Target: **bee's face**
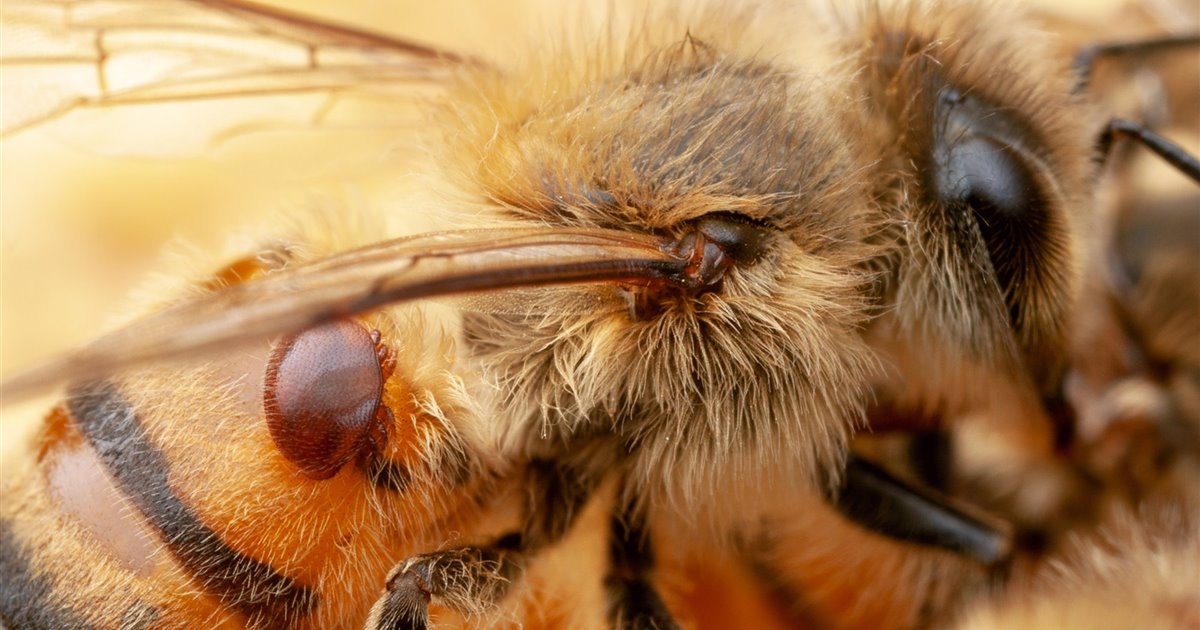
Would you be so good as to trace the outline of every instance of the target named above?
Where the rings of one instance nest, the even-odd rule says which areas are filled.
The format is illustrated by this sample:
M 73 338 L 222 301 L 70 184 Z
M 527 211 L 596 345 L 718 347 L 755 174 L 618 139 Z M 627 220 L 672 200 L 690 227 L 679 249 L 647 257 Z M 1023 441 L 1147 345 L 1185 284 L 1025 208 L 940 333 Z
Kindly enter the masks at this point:
M 449 165 L 468 194 L 502 220 L 615 229 L 685 238 L 711 219 L 751 227 L 754 254 L 732 263 L 719 281 L 701 291 L 606 287 L 592 291 L 593 309 L 561 308 L 532 318 L 470 317 L 470 347 L 496 385 L 504 417 L 521 426 L 516 439 L 526 448 L 545 449 L 545 433 L 612 432 L 623 449 L 642 448 L 643 475 L 685 467 L 695 495 L 787 445 L 793 467 L 775 478 L 811 479 L 832 466 L 861 410 L 868 381 L 883 382 L 884 395 L 935 407 L 967 390 L 961 406 L 993 380 L 1011 377 L 1026 388 L 1025 365 L 1035 366 L 1035 381 L 1055 370 L 1040 363 L 1063 345 L 1062 321 L 1073 290 L 1074 233 L 1088 173 L 1086 124 L 1061 117 L 1074 102 L 1065 72 L 981 35 L 980 50 L 998 51 L 1035 76 L 1021 78 L 976 71 L 978 57 L 967 25 L 946 26 L 946 42 L 915 13 L 898 18 L 885 12 L 881 25 L 909 24 L 912 32 L 874 33 L 867 44 L 839 41 L 807 24 L 749 47 L 726 34 L 743 31 L 699 15 L 643 35 L 617 60 L 581 54 L 531 73 L 483 71 L 468 74 L 447 104 L 446 127 L 464 132 L 449 138 Z M 936 371 L 917 388 L 906 385 L 907 370 L 924 375 Z M 1019 98 L 1045 106 L 1048 116 L 1023 110 Z M 753 21 L 755 16 L 723 12 L 725 22 Z M 709 461 L 737 462 L 717 471 Z M 901 377 L 881 376 L 880 363 Z M 954 380 L 966 365 L 971 379 Z
M 726 457 L 746 466 L 784 441 L 803 453 L 795 479 L 808 479 L 841 448 L 854 419 L 871 358 L 861 339 L 873 276 L 867 264 L 881 249 L 871 241 L 884 219 L 863 176 L 870 161 L 848 133 L 856 110 L 843 107 L 844 94 L 817 83 L 817 69 L 772 65 L 681 28 L 640 46 L 637 55 L 611 62 L 589 59 L 568 69 L 555 66 L 529 77 L 471 75 L 464 83 L 474 98 L 451 98 L 453 128 L 472 132 L 454 139 L 452 159 L 471 191 L 505 220 L 625 230 L 685 239 L 699 233 L 722 248 L 723 272 L 702 290 L 639 286 L 590 288 L 587 311 L 568 305 L 533 318 L 475 317 L 469 319 L 470 346 L 496 381 L 506 416 L 522 423 L 522 439 L 541 440 L 544 426 L 566 433 L 616 430 L 626 442 L 620 449 L 647 446 L 660 455 L 645 462 L 646 469 L 682 469 L 677 478 L 697 480 L 689 491 L 697 493 L 730 470 L 715 471 L 706 463 Z

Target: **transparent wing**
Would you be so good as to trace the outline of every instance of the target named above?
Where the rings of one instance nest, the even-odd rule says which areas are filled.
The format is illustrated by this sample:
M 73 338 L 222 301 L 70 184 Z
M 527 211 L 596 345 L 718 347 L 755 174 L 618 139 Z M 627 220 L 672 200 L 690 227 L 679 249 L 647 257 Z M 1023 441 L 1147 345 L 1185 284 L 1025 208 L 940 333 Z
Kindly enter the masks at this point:
M 77 351 L 51 361 L 2 383 L 0 394 L 6 401 L 32 394 L 55 384 L 92 378 L 153 361 L 197 357 L 246 342 L 295 331 L 390 304 L 431 297 L 602 282 L 638 285 L 689 284 L 690 252 L 679 253 L 677 243 L 668 239 L 607 230 L 550 228 L 522 230 L 473 230 L 430 234 L 369 245 L 185 301 L 107 335 Z
M 467 61 L 456 55 L 404 40 L 317 21 L 270 7 L 228 0 L 5 0 L 0 9 L 0 67 L 4 72 L 0 134 L 11 134 L 82 108 L 142 103 L 303 93 L 324 93 L 333 97 L 344 92 L 412 90 L 412 85 L 442 83 L 452 68 Z

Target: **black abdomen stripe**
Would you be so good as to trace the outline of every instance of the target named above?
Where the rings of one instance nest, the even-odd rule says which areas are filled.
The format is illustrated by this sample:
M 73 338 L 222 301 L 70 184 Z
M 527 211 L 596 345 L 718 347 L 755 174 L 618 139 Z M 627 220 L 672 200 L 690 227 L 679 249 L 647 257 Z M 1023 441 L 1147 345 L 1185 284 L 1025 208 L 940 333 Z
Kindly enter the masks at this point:
M 225 605 L 244 614 L 253 621 L 284 624 L 306 615 L 317 604 L 317 595 L 288 577 L 280 574 L 271 566 L 233 549 L 199 519 L 196 513 L 172 491 L 168 482 L 170 465 L 163 453 L 148 438 L 137 415 L 112 381 L 100 381 L 71 390 L 67 405 L 75 423 L 117 485 L 165 541 L 168 551 L 215 596 Z
M 62 629 L 79 630 L 91 628 L 91 624 L 58 601 L 53 595 L 54 585 L 51 579 L 35 572 L 34 563 L 17 542 L 11 524 L 5 520 L 0 520 L 0 575 L 3 579 L 0 589 L 0 622 L 3 627 L 13 629 Z

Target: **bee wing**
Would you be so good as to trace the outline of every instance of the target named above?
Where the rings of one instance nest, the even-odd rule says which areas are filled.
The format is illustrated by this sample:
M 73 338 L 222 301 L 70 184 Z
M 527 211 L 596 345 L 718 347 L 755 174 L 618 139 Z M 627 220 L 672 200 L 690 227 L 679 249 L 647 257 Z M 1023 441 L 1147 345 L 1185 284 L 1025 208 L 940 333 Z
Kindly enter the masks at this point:
M 454 66 L 468 62 L 460 56 L 400 39 L 313 20 L 277 9 L 233 0 L 5 0 L 0 11 L 0 66 L 3 70 L 4 101 L 0 116 L 0 135 L 9 135 L 83 108 L 162 102 L 322 92 L 332 98 L 345 92 L 412 90 L 413 84 L 436 84 L 445 80 Z M 330 107 L 328 103 L 313 110 L 314 120 Z
M 386 305 L 432 297 L 602 282 L 636 285 L 689 285 L 689 252 L 679 252 L 674 240 L 599 229 L 536 228 L 442 232 L 373 244 L 185 300 L 109 334 L 76 351 L 50 361 L 0 384 L 0 396 L 7 402 L 64 382 L 77 382 L 157 361 L 201 356 L 244 343 L 293 332 Z

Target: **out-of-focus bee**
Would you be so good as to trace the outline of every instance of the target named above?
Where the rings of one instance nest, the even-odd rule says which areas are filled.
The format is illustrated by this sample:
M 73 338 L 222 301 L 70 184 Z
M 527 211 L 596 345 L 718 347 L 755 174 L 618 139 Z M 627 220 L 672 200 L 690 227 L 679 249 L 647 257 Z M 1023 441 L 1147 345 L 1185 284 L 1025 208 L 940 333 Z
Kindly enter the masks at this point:
M 966 630 L 1013 628 L 1147 627 L 1184 630 L 1200 624 L 1200 568 L 1194 560 L 1200 552 L 1200 529 L 1195 502 L 1162 503 L 1138 510 L 1120 509 L 1097 531 L 1073 537 L 1061 553 L 1024 579 L 1016 582 L 994 601 L 980 599 L 956 627 Z
M 953 434 L 937 438 L 951 443 L 953 472 L 941 471 L 943 489 L 968 496 L 1047 537 L 1056 538 L 1085 521 L 1104 520 L 1101 495 L 1120 494 L 1136 504 L 1150 488 L 1172 477 L 1160 473 L 1192 458 L 1197 442 L 1195 414 L 1200 410 L 1193 390 L 1200 298 L 1196 285 L 1200 195 L 1194 180 L 1140 146 L 1120 145 L 1107 157 L 1096 203 L 1083 291 L 1074 317 L 1070 368 L 1050 411 L 1056 421 L 1022 424 L 1011 415 L 980 413 L 954 422 Z M 1095 56 L 1085 44 L 1094 42 L 1097 25 L 1055 23 L 1068 50 L 1083 50 L 1079 60 L 1089 59 L 1088 91 L 1108 110 L 1130 119 L 1151 121 L 1194 154 L 1200 147 L 1195 75 L 1200 69 L 1194 34 L 1191 46 L 1167 48 L 1144 47 Z M 1168 11 L 1169 21 L 1145 5 L 1128 6 L 1107 22 L 1116 41 L 1152 42 L 1173 34 L 1200 31 L 1200 15 Z M 1054 426 L 1056 434 L 1048 441 L 1046 432 Z M 1140 480 L 1114 478 L 1136 474 Z
M 1191 560 L 1196 554 L 1200 439 L 1200 399 L 1195 396 L 1200 325 L 1200 188 L 1179 169 L 1135 146 L 1123 146 L 1107 155 L 1081 298 L 1075 310 L 1070 364 L 1061 394 L 1049 396 L 1048 412 L 1057 422 L 1042 422 L 1042 432 L 1057 424 L 1056 447 L 1049 453 L 1008 415 L 982 413 L 956 420 L 944 428 L 889 449 L 894 460 L 910 460 L 914 450 L 928 456 L 931 443 L 942 449 L 940 467 L 918 460 L 919 475 L 1008 519 L 1026 536 L 1001 588 L 976 589 L 976 595 L 990 592 L 962 622 L 968 628 L 1139 626 L 1191 628 L 1200 622 L 1200 579 Z M 1200 148 L 1200 110 L 1194 96 L 1200 63 L 1195 35 L 1189 48 L 1146 48 L 1091 59 L 1089 92 L 1109 111 L 1164 127 L 1193 154 Z M 1200 22 L 1196 13 L 1166 23 L 1146 19 L 1146 6 L 1125 8 L 1112 37 L 1149 43 L 1169 32 L 1195 32 Z M 1095 27 L 1079 34 L 1072 49 L 1095 38 Z M 955 571 L 955 564 L 942 562 L 942 571 Z M 875 455 L 889 451 L 872 442 Z M 907 591 L 922 600 L 920 586 Z
M 1030 466 L 1017 463 L 1020 451 L 1032 452 L 1030 442 L 1058 442 L 1057 450 L 1067 449 L 1077 429 L 1094 433 L 1098 422 L 1100 392 L 1124 375 L 1147 369 L 1142 359 L 1131 357 L 1139 366 L 1128 364 L 1129 354 L 1157 353 L 1150 362 L 1180 367 L 1178 374 L 1189 372 L 1191 342 L 1183 336 L 1192 333 L 1196 294 L 1186 276 L 1194 272 L 1196 182 L 1143 147 L 1119 144 L 1106 160 L 1096 203 L 1085 272 L 1085 289 L 1073 321 L 1071 369 L 1066 381 L 1068 417 L 1082 413 L 1084 427 L 1077 427 L 1073 417 L 1057 423 L 1059 435 L 1046 439 L 1052 424 L 1044 420 L 1024 425 L 1008 414 L 981 414 L 979 419 L 958 419 L 954 439 L 965 449 L 954 466 L 977 466 L 984 483 L 994 483 L 1007 476 L 1012 493 L 1022 493 L 1021 482 L 998 469 L 1003 466 L 1016 474 Z M 1081 51 L 1079 64 L 1090 58 L 1087 90 L 1105 110 L 1135 120 L 1150 121 L 1194 154 L 1200 147 L 1194 75 L 1200 71 L 1200 58 L 1195 53 L 1194 33 L 1200 29 L 1200 16 L 1194 14 L 1153 11 L 1166 3 L 1130 5 L 1105 21 L 1063 23 L 1057 19 L 1049 24 L 1064 35 L 1060 43 L 1064 51 Z M 1101 26 L 1111 39 L 1128 43 L 1156 41 L 1173 33 L 1193 33 L 1193 43 L 1187 47 L 1133 49 L 1099 56 L 1086 53 Z M 1172 339 L 1155 341 L 1155 349 L 1133 347 L 1146 342 L 1120 329 L 1131 316 L 1147 320 L 1137 323 L 1143 334 L 1169 335 Z M 1038 512 L 1047 502 L 1030 499 L 1028 512 Z M 981 487 L 961 490 L 980 498 Z M 1039 484 L 1029 484 L 1029 496 L 1040 492 Z M 1044 435 L 1031 438 L 1030 427 Z
M 573 32 L 521 56 L 481 59 L 225 1 L 9 2 L 3 19 L 30 44 L 5 50 L 5 68 L 78 62 L 92 91 L 41 89 L 4 121 L 11 132 L 86 107 L 304 91 L 328 95 L 375 89 L 420 93 L 429 128 L 404 128 L 406 149 L 422 151 L 405 176 L 421 183 L 373 222 L 339 215 L 298 222 L 146 309 L 152 314 L 6 383 L 6 393 L 69 382 L 67 396 L 45 419 L 25 456 L 6 463 L 0 530 L 3 620 L 13 626 L 423 627 L 433 619 L 546 615 L 543 622 L 672 626 L 681 600 L 662 596 L 651 579 L 658 554 L 753 548 L 788 506 L 815 504 L 839 485 L 849 437 L 865 418 L 878 430 L 985 409 L 1036 408 L 1065 372 L 1070 314 L 1095 180 L 1094 140 L 1104 121 L 1080 94 L 1069 61 L 1015 11 L 985 4 L 928 2 L 886 7 L 773 6 L 614 10 L 596 32 Z M 527 565 L 531 569 L 590 512 L 606 532 L 587 605 L 558 616 L 535 604 L 496 613 Z M 147 43 L 168 60 L 132 85 L 117 86 L 109 72 Z M 847 476 L 841 509 L 864 519 L 851 488 L 869 466 Z M 392 239 L 439 222 L 456 230 Z M 788 559 L 768 552 L 765 573 Z

